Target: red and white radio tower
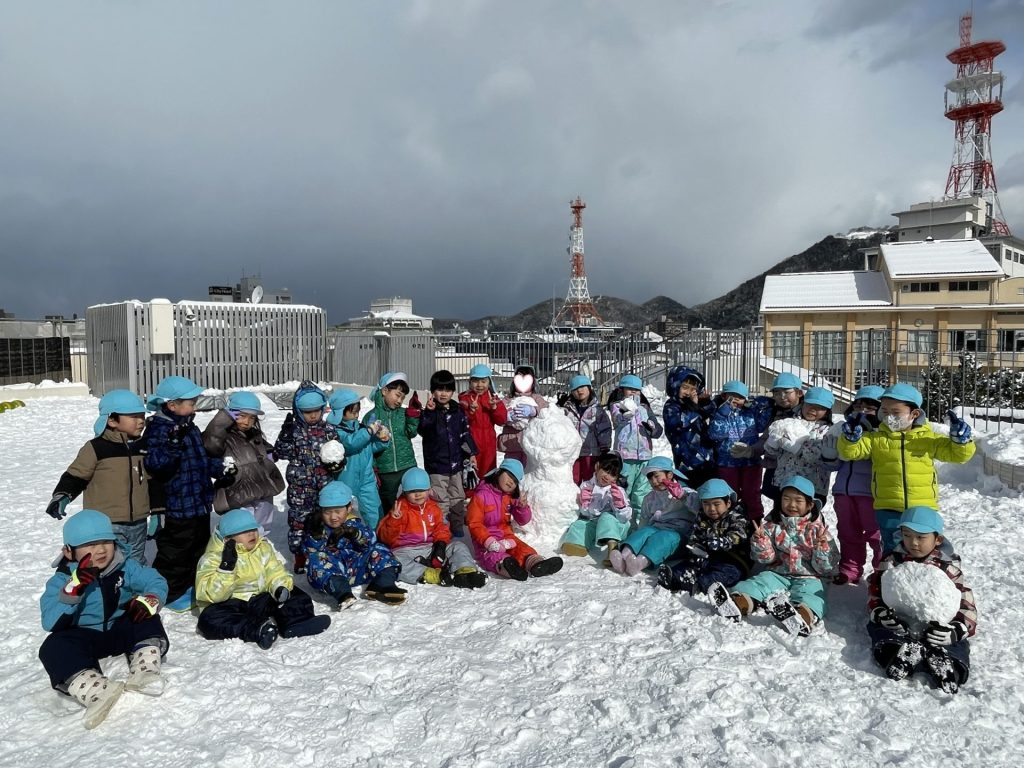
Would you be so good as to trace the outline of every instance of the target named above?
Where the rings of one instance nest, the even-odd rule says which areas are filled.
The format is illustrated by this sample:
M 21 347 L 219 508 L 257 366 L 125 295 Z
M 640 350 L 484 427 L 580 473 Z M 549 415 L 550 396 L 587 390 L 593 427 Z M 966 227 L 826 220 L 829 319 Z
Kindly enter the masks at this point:
M 591 327 L 599 325 L 603 322 L 597 312 L 589 293 L 584 264 L 584 244 L 582 218 L 582 212 L 586 205 L 578 196 L 575 201 L 569 202 L 573 215 L 573 224 L 570 230 L 570 245 L 567 250 L 570 255 L 570 280 L 568 293 L 565 301 L 555 318 L 555 323 L 563 322 L 567 316 L 571 316 L 574 324 L 579 327 Z
M 1006 50 L 1002 41 L 971 42 L 972 14 L 968 13 L 960 18 L 960 46 L 946 56 L 957 68 L 956 78 L 946 84 L 945 103 L 945 116 L 955 122 L 955 147 L 946 187 L 944 199 L 955 199 L 973 196 L 983 197 L 988 204 L 989 230 L 991 234 L 1006 235 L 1010 234 L 999 204 L 990 143 L 992 117 L 1004 109 L 1001 101 L 1003 74 L 993 68 L 995 57 Z

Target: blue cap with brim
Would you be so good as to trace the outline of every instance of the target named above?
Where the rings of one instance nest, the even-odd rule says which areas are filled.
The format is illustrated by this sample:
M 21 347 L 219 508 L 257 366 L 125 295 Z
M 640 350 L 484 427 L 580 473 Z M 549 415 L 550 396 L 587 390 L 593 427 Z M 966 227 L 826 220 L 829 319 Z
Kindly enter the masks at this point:
M 259 416 L 264 415 L 259 397 L 253 393 L 248 391 L 238 391 L 231 394 L 227 402 L 227 410 Z
M 627 388 L 631 389 L 642 390 L 643 386 L 642 380 L 637 376 L 633 374 L 628 374 L 620 378 L 618 385 L 619 388 Z
M 944 523 L 940 514 L 930 507 L 918 506 L 906 509 L 900 517 L 899 527 L 905 527 L 918 533 L 930 533 L 941 534 L 944 529 Z
M 772 384 L 771 389 L 802 389 L 802 382 L 800 378 L 791 372 L 782 372 L 776 376 Z
M 655 471 L 661 471 L 670 473 L 680 479 L 687 479 L 686 475 L 674 466 L 672 460 L 667 457 L 661 456 L 656 456 L 648 460 L 644 467 L 644 474 L 647 475 Z
M 570 379 L 568 387 L 570 392 L 584 386 L 592 388 L 593 385 L 591 379 L 585 375 L 579 374 L 574 376 Z
M 877 385 L 866 385 L 857 390 L 854 397 L 854 401 L 861 400 L 867 400 L 880 402 L 884 392 L 884 387 Z
M 737 500 L 737 494 L 725 480 L 714 478 L 705 482 L 697 489 L 698 497 L 701 501 L 705 500 L 721 498 L 727 498 L 734 502 Z
M 223 539 L 232 536 L 248 531 L 258 530 L 259 526 L 252 512 L 246 509 L 232 509 L 225 513 L 221 518 L 218 524 L 218 531 Z
M 84 509 L 69 517 L 62 530 L 64 545 L 74 547 L 98 541 L 116 541 L 110 518 L 101 512 L 90 509 Z
M 129 390 L 117 389 L 106 393 L 99 401 L 99 416 L 94 423 L 94 433 L 97 437 L 102 434 L 106 427 L 108 417 L 115 414 L 123 415 L 134 414 L 144 414 L 147 409 L 145 404 L 139 396 Z
M 155 393 L 148 398 L 146 402 L 149 409 L 156 410 L 162 405 L 167 402 L 197 398 L 204 390 L 189 378 L 178 376 L 167 376 L 157 386 Z
M 469 372 L 469 379 L 487 379 L 491 377 L 493 373 L 492 369 L 488 366 L 484 364 L 477 364 L 472 367 Z
M 902 382 L 891 386 L 883 391 L 881 398 L 891 399 L 912 404 L 916 408 L 920 408 L 922 404 L 923 400 L 922 396 L 919 390 L 907 383 Z
M 351 503 L 353 499 L 353 493 L 350 487 L 345 483 L 341 481 L 332 481 L 325 486 L 320 492 L 318 498 L 319 507 L 323 508 L 344 507 Z
M 343 420 L 343 412 L 350 406 L 360 402 L 361 398 L 355 391 L 348 389 L 340 389 L 334 391 L 329 399 L 329 403 L 331 410 L 326 419 L 327 422 L 335 426 L 340 425 Z

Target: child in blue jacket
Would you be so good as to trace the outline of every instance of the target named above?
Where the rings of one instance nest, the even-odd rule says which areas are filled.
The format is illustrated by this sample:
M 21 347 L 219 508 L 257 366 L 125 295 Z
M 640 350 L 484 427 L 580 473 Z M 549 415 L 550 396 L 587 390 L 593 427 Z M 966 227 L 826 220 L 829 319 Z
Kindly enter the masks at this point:
M 382 422 L 377 421 L 364 425 L 360 424 L 359 417 L 361 399 L 354 390 L 340 389 L 332 393 L 329 402 L 331 411 L 325 420 L 336 428 L 337 437 L 345 450 L 345 464 L 337 479 L 349 486 L 352 490 L 359 515 L 370 528 L 375 530 L 382 516 L 381 502 L 374 470 L 374 456 L 384 450 L 391 437 Z
M 668 371 L 666 383 L 666 400 L 663 408 L 664 430 L 672 448 L 675 464 L 687 477 L 692 487 L 699 487 L 707 480 L 717 476 L 717 469 L 714 456 L 714 445 L 708 434 L 708 421 L 716 409 L 710 398 L 705 396 L 705 379 L 699 371 L 683 366 L 676 366 Z
M 709 436 L 716 446 L 718 475 L 737 491 L 749 518 L 758 523 L 764 516 L 761 494 L 761 467 L 758 458 L 751 455 L 751 448 L 758 440 L 761 432 L 767 428 L 771 417 L 771 410 L 760 399 L 748 404 L 749 390 L 743 382 L 732 380 L 723 385 L 721 394 L 723 401 L 711 418 L 709 426 Z
M 68 519 L 63 528 L 63 546 L 55 574 L 48 580 L 40 602 L 43 629 L 50 633 L 40 648 L 39 655 L 53 688 L 72 697 L 85 707 L 84 725 L 88 729 L 96 727 L 106 716 L 124 689 L 158 696 L 164 689 L 159 667 L 169 643 L 158 613 L 167 596 L 167 583 L 157 571 L 129 558 L 127 545 L 118 543 L 109 518 L 96 510 L 84 509 Z M 124 682 L 109 680 L 100 670 L 100 659 L 117 655 L 128 655 L 129 675 Z

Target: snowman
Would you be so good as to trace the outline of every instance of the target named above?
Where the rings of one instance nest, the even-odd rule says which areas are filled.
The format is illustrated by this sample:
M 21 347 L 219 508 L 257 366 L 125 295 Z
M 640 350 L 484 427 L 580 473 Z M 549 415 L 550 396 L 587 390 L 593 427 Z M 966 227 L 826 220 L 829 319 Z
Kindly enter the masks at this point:
M 522 444 L 529 461 L 522 485 L 522 490 L 533 513 L 528 532 L 531 543 L 555 547 L 566 528 L 576 519 L 578 487 L 573 483 L 572 470 L 582 445 L 582 439 L 572 422 L 561 409 L 551 407 L 540 410 L 522 432 Z

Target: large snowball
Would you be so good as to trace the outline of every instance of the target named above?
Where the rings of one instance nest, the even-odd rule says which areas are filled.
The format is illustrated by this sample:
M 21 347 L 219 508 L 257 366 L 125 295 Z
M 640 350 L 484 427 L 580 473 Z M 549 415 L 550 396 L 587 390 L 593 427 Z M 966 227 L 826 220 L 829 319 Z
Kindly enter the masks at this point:
M 952 580 L 939 568 L 919 562 L 906 562 L 884 571 L 881 580 L 881 592 L 883 601 L 902 619 L 907 622 L 912 632 L 920 632 L 929 621 L 948 623 L 954 619 L 960 607 L 961 593 Z
M 335 463 L 340 462 L 345 459 L 345 450 L 343 445 L 337 440 L 331 440 L 322 445 L 320 451 L 320 458 L 323 463 Z
M 539 411 L 538 415 L 530 421 L 522 434 L 522 445 L 527 456 L 529 469 L 525 474 L 522 489 L 533 512 L 533 521 L 525 528 L 529 539 L 537 544 L 555 547 L 566 527 L 577 518 L 577 487 L 572 480 L 572 466 L 579 455 L 582 439 L 572 422 L 559 407 L 549 407 Z

